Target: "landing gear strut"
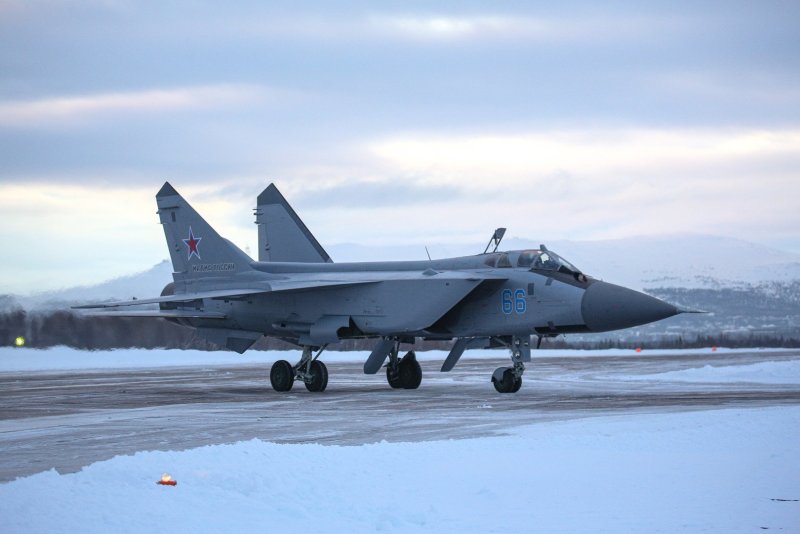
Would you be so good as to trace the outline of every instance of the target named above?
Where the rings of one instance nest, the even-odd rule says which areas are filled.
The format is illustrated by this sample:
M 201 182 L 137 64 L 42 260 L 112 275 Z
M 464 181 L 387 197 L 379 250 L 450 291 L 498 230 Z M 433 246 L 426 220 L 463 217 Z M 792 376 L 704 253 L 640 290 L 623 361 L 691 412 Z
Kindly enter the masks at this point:
M 387 381 L 392 388 L 399 389 L 417 389 L 421 383 L 422 375 L 421 367 L 416 359 L 415 351 L 411 350 L 401 359 L 398 357 L 399 343 L 396 343 L 391 351 L 389 355 L 389 361 L 386 368 Z
M 510 348 L 513 367 L 501 367 L 496 369 L 493 374 L 491 380 L 496 390 L 501 393 L 514 393 L 518 392 L 522 384 L 522 376 L 525 370 L 524 361 L 530 361 L 530 338 L 523 338 L 514 336 L 511 340 Z
M 285 360 L 280 360 L 273 364 L 270 374 L 270 381 L 274 391 L 285 392 L 290 391 L 295 380 L 302 380 L 309 392 L 321 392 L 326 389 L 328 380 L 328 370 L 324 363 L 318 359 L 326 347 L 324 346 L 314 355 L 311 347 L 304 347 L 301 359 L 295 367 Z

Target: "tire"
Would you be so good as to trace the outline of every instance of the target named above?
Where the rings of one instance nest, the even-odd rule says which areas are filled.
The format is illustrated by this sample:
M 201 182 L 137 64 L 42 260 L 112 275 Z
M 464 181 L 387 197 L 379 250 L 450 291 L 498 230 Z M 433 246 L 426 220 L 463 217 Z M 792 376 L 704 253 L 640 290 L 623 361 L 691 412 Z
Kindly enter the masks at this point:
M 392 367 L 387 365 L 386 370 L 387 381 L 393 389 L 399 389 L 404 388 L 400 380 L 399 372 L 397 373 L 392 373 Z
M 422 373 L 421 367 L 417 361 L 414 351 L 410 351 L 400 361 L 398 374 L 400 383 L 404 389 L 416 389 L 421 385 Z
M 273 364 L 270 373 L 270 382 L 274 390 L 280 392 L 287 392 L 291 390 L 294 382 L 294 370 L 291 364 L 285 360 L 279 360 Z
M 522 378 L 517 378 L 515 381 L 511 391 L 511 393 L 515 393 L 519 391 L 522 385 Z
M 499 393 L 509 393 L 513 392 L 515 385 L 516 381 L 512 369 L 506 368 L 502 375 L 502 379 L 498 380 L 494 379 L 492 380 L 495 388 Z M 521 379 L 520 381 L 520 387 L 521 385 Z
M 306 389 L 311 392 L 322 392 L 326 389 L 328 381 L 328 371 L 326 366 L 323 362 L 316 360 L 311 363 L 310 371 L 312 376 L 311 381 L 305 383 Z

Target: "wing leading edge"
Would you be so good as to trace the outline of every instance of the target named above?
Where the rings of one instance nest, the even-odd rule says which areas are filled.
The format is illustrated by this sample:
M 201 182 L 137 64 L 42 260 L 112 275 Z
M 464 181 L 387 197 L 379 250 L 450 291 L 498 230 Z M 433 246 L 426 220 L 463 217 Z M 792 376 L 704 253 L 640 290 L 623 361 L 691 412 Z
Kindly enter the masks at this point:
M 187 303 L 205 299 L 236 299 L 258 294 L 306 290 L 369 284 L 377 283 L 373 281 L 315 281 L 311 280 L 303 281 L 290 281 L 270 282 L 267 287 L 263 287 L 244 289 L 231 289 L 206 291 L 187 293 L 144 299 L 137 299 L 126 301 L 96 303 L 74 306 L 73 309 L 87 310 L 96 309 L 105 309 L 153 304 L 172 303 Z
M 149 317 L 173 319 L 185 318 L 202 319 L 224 319 L 228 316 L 222 313 L 199 310 L 133 310 L 125 309 L 122 311 L 116 311 L 116 309 L 92 309 L 83 312 L 82 315 L 90 317 L 129 317 L 133 318 L 142 317 Z

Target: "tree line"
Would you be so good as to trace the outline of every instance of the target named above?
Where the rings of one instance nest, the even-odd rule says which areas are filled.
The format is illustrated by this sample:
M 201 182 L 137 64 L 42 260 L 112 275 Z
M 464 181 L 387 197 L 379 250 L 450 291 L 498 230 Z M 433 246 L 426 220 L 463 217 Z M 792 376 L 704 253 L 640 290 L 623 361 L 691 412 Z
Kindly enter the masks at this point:
M 166 321 L 143 318 L 109 317 L 87 317 L 65 310 L 32 312 L 19 309 L 0 314 L 0 345 L 13 346 L 17 337 L 24 337 L 26 347 L 41 348 L 64 346 L 86 350 L 104 350 L 120 348 L 159 348 L 215 350 L 219 348 L 196 334 L 195 330 Z M 647 349 L 694 348 L 715 346 L 736 347 L 800 347 L 800 335 L 754 333 L 748 336 L 712 332 L 703 335 L 651 337 L 646 340 L 633 340 L 611 333 L 599 339 L 583 340 L 562 336 L 544 339 L 542 348 L 603 349 L 619 348 L 626 349 L 638 348 Z M 345 340 L 330 346 L 328 350 L 372 350 L 376 341 L 367 339 Z M 264 337 L 251 348 L 258 350 L 290 350 L 296 347 L 278 339 Z M 417 350 L 447 350 L 453 343 L 449 341 L 430 341 L 418 340 L 413 347 Z

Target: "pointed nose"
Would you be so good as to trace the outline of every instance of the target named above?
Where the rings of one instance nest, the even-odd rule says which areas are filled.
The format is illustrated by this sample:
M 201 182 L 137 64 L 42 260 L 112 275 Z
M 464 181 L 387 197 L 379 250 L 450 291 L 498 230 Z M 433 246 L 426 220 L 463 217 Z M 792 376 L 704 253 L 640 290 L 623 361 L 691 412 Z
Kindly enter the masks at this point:
M 592 331 L 599 332 L 622 329 L 649 323 L 673 316 L 679 313 L 676 307 L 651 296 L 627 288 L 604 282 L 595 281 L 586 290 L 582 298 L 581 309 L 585 324 Z

